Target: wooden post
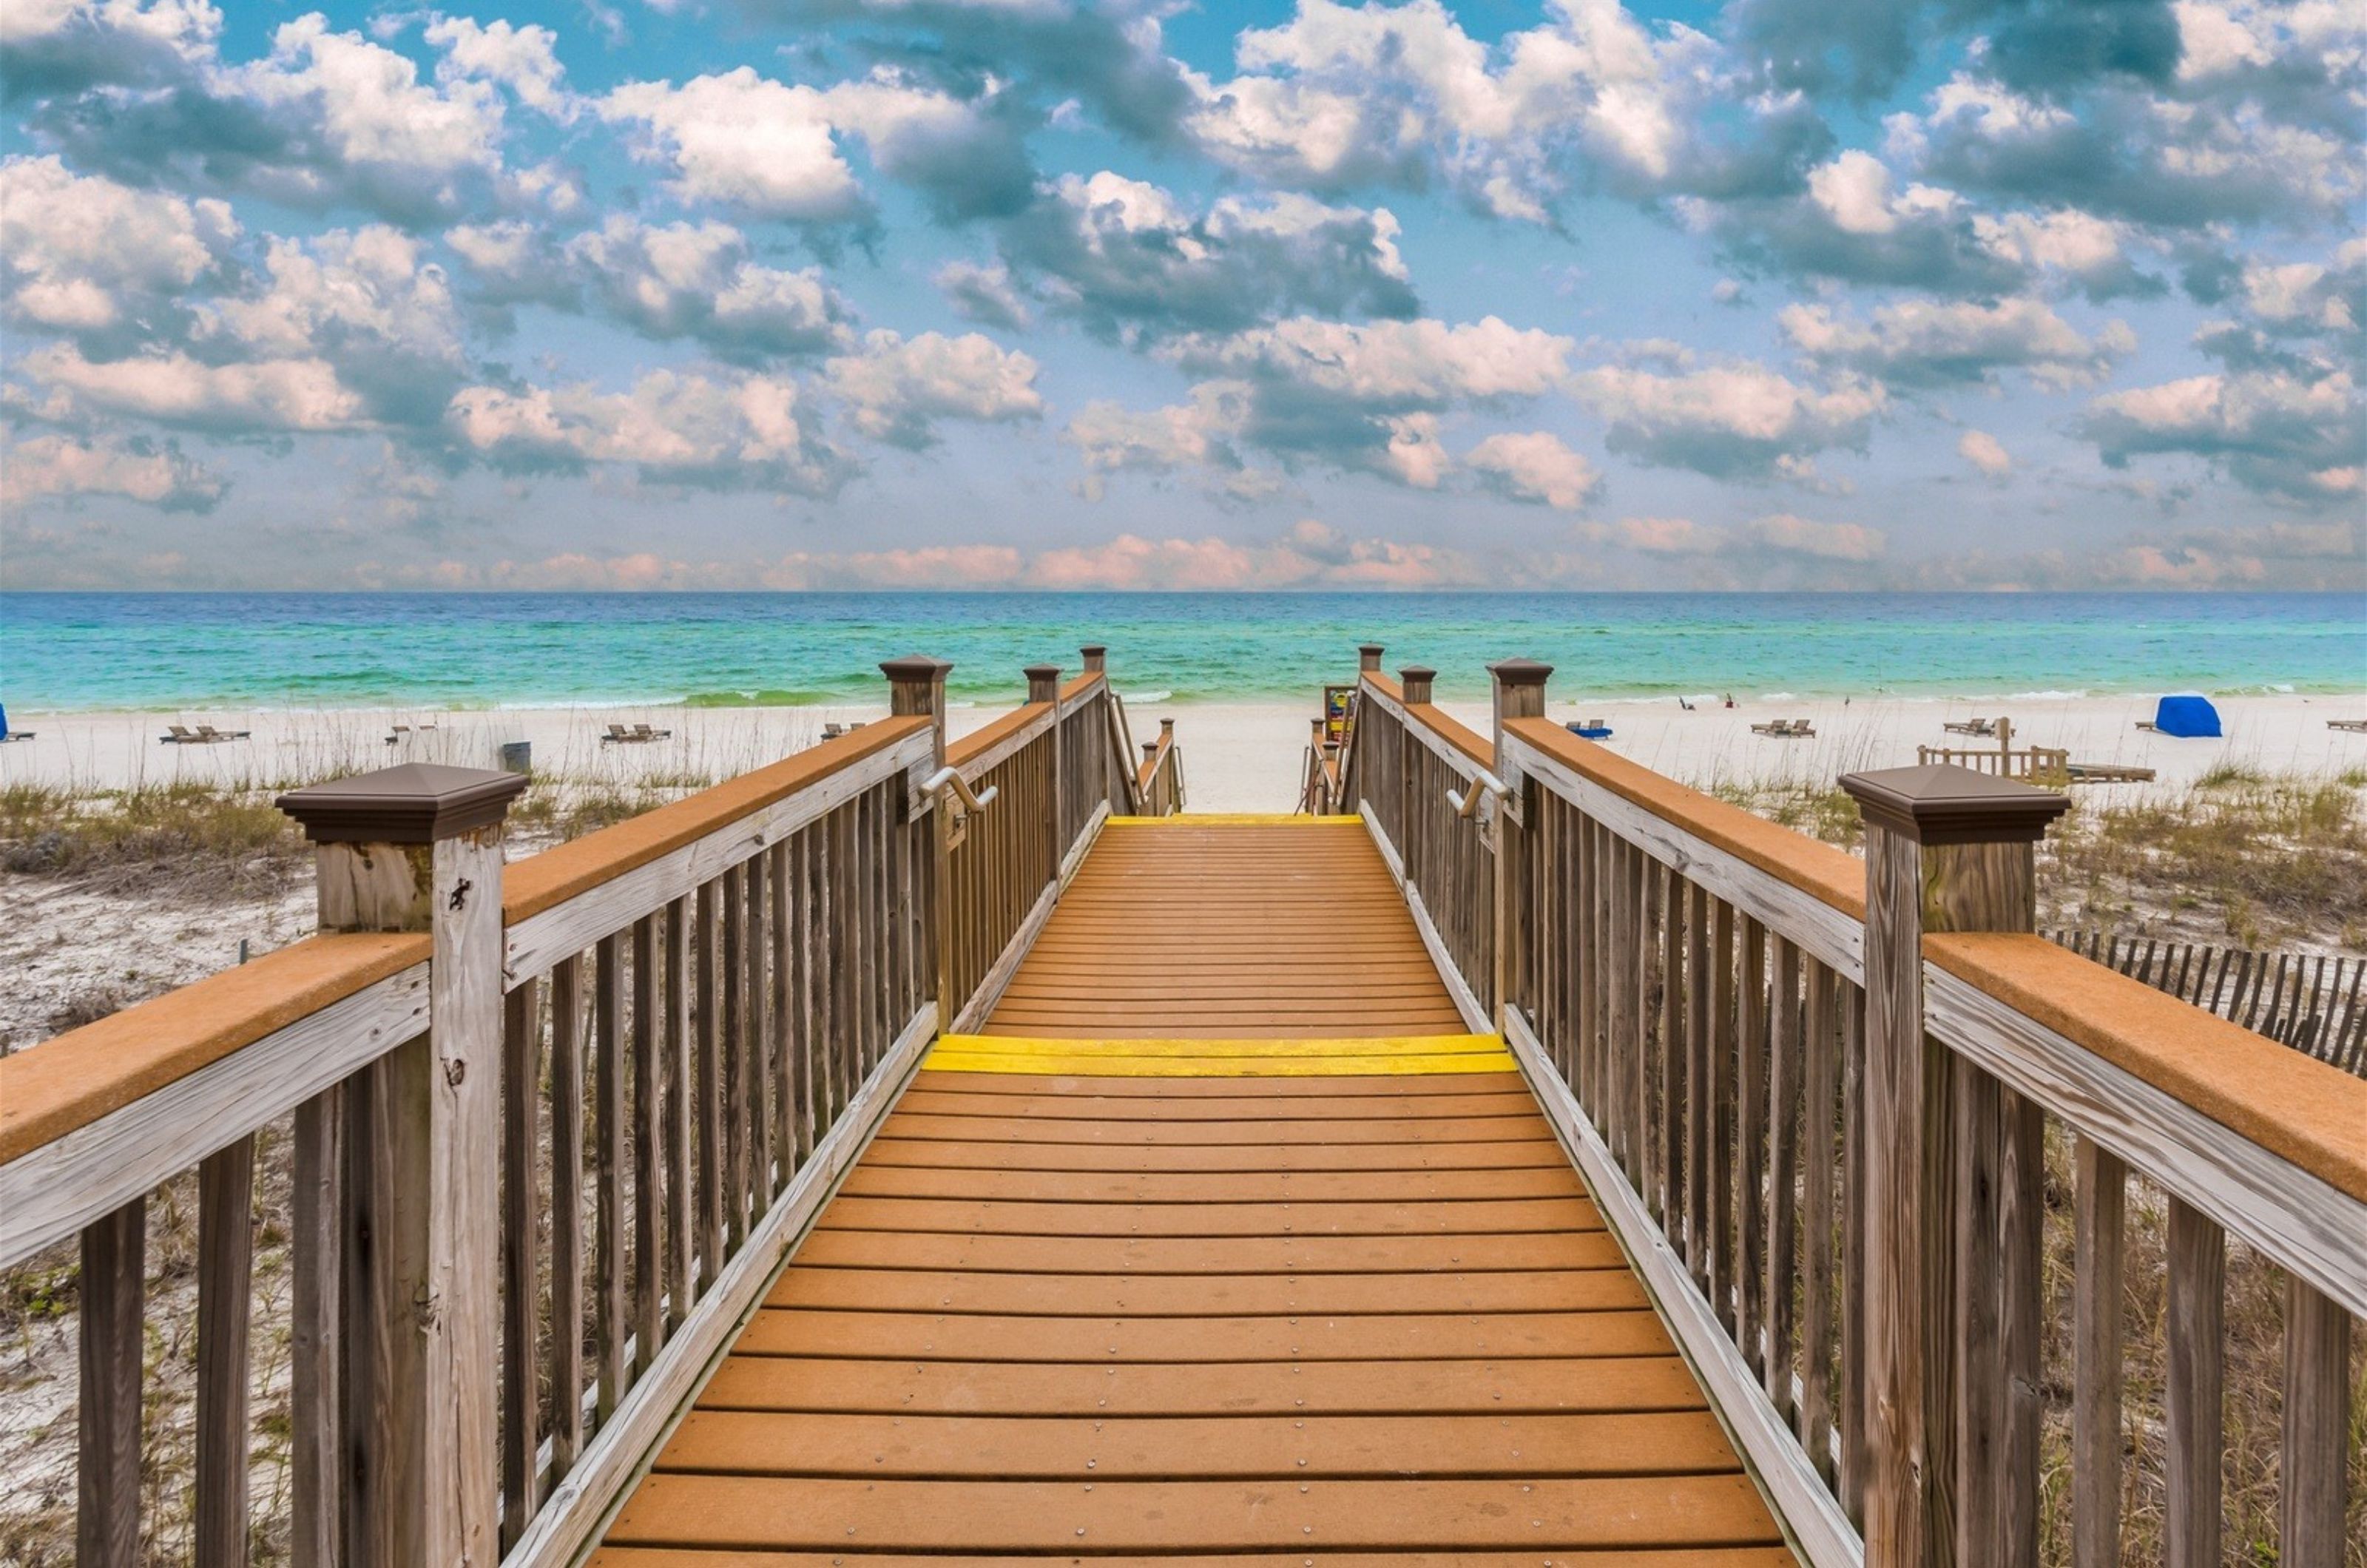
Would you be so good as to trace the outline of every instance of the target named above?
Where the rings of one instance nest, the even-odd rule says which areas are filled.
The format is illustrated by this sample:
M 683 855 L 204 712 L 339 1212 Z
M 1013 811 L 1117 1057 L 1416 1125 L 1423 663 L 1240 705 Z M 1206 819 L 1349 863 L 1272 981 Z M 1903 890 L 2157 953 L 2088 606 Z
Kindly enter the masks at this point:
M 1959 1508 L 1970 1537 L 2012 1552 L 1999 1532 L 2022 1529 L 2016 1495 L 2035 1489 L 2036 1476 L 2004 1475 L 1995 1451 L 1976 1456 L 1978 1495 L 1959 1497 L 1957 1360 L 1962 1288 L 2000 1292 L 2000 1279 L 2036 1281 L 2036 1217 L 2014 1203 L 2011 1232 L 1982 1239 L 1983 1251 L 1998 1258 L 1989 1279 L 1957 1280 L 1957 1124 L 1961 1065 L 1924 1033 L 1921 937 L 1928 931 L 2029 931 L 2034 928 L 2034 842 L 2068 803 L 2056 794 L 1954 766 L 1920 766 L 1844 775 L 1840 783 L 1858 802 L 1867 828 L 1866 1013 L 1864 1114 L 1865 1376 L 1863 1418 L 1870 1462 L 1863 1527 L 1868 1568 L 1942 1568 L 1957 1561 Z M 1988 1431 L 2035 1415 L 2036 1403 L 2005 1392 L 2037 1371 L 2004 1363 L 2035 1349 L 2015 1337 L 1976 1349 L 1994 1359 L 1985 1385 L 1966 1391 L 1996 1416 Z M 2035 1152 L 1993 1145 L 1980 1153 L 1989 1170 L 2035 1158 Z M 1984 1125 L 2024 1133 L 2036 1119 L 2000 1105 Z M 1976 1316 L 1996 1324 L 2002 1303 Z
M 277 801 L 318 847 L 318 920 L 323 930 L 430 931 L 429 1033 L 398 1046 L 354 1079 L 343 1221 L 345 1568 L 425 1568 L 497 1562 L 499 1176 L 504 1015 L 502 893 L 504 819 L 523 774 L 409 763 L 298 791 Z
M 1055 664 L 1040 663 L 1025 667 L 1028 704 L 1045 703 L 1051 706 L 1050 745 L 1050 790 L 1048 794 L 1049 831 L 1047 836 L 1050 862 L 1044 877 L 1048 884 L 1058 880 L 1066 846 L 1062 841 L 1062 829 L 1067 817 L 1061 750 L 1062 740 L 1059 710 L 1060 669 Z
M 1380 671 L 1384 647 L 1378 643 L 1365 643 L 1359 647 L 1359 672 L 1376 672 Z
M 1498 1030 L 1501 1033 L 1512 1001 L 1511 978 L 1521 950 L 1522 933 L 1517 930 L 1519 910 L 1515 898 L 1517 857 L 1526 852 L 1525 825 L 1512 805 L 1523 797 L 1523 782 L 1510 761 L 1506 735 L 1509 720 L 1543 716 L 1546 707 L 1546 686 L 1553 667 L 1531 660 L 1515 658 L 1492 664 L 1494 773 L 1512 793 L 1493 805 L 1498 830 L 1494 865 L 1494 931 L 1491 1007 Z
M 1080 647 L 1083 672 L 1089 674 L 1106 673 L 1106 645 L 1090 644 Z
M 952 663 L 924 656 L 913 655 L 881 662 L 879 667 L 890 684 L 891 715 L 928 716 L 932 721 L 932 757 L 929 767 L 931 773 L 946 766 L 946 748 L 945 688 Z M 955 998 L 951 976 L 956 960 L 951 921 L 949 815 L 942 801 L 933 803 L 932 863 L 935 908 L 923 916 L 935 925 L 936 970 L 933 982 L 941 1030 L 950 1028 L 963 998 Z M 1096 647 L 1085 649 L 1088 669 L 1097 669 L 1101 649 Z
M 1416 665 L 1402 668 L 1399 673 L 1403 701 L 1410 705 L 1432 704 L 1435 671 L 1433 668 Z

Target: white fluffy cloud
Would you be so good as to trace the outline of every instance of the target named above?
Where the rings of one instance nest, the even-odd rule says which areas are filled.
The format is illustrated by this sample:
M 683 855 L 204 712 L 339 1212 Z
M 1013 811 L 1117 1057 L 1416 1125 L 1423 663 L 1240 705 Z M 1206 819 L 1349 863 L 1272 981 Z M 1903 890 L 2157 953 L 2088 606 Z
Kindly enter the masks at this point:
M 211 512 L 228 489 L 221 477 L 182 454 L 177 446 L 140 438 L 101 437 L 89 439 L 51 433 L 16 442 L 0 459 L 0 494 L 12 508 L 47 498 L 72 500 L 91 495 L 118 495 L 171 511 Z
M 1045 405 L 1035 385 L 1037 363 L 1024 353 L 1006 350 L 977 333 L 952 337 L 930 331 L 907 339 L 889 330 L 868 333 L 859 352 L 831 360 L 824 370 L 827 386 L 847 407 L 852 423 L 867 436 L 901 446 L 920 448 L 934 441 L 935 422 L 943 418 L 1003 423 L 1038 418 Z
M 1864 321 L 1821 305 L 1792 305 L 1778 314 L 1785 338 L 1809 360 L 1822 367 L 1847 367 L 1898 385 L 1932 386 L 1989 383 L 2000 369 L 2018 369 L 2044 387 L 2057 389 L 2097 381 L 2136 346 L 2134 333 L 2120 321 L 2110 321 L 2091 338 L 2083 336 L 2043 302 L 2026 297 L 1987 303 L 1916 299 L 1880 307 Z
M 146 418 L 164 424 L 232 432 L 252 430 L 327 432 L 362 427 L 368 421 L 364 399 L 340 381 L 335 367 L 318 357 L 260 359 L 223 365 L 205 363 L 177 351 L 93 363 L 70 344 L 53 344 L 24 355 L 19 364 L 29 379 L 66 400 L 61 412 L 95 412 Z
M 2012 472 L 2013 461 L 2010 453 L 1994 435 L 1981 430 L 1967 430 L 1960 436 L 1956 450 L 1962 457 L 1985 478 L 1993 480 L 2001 480 Z
M 228 203 L 132 189 L 103 177 L 74 175 L 54 156 L 11 158 L 0 164 L 0 209 L 5 209 L 7 244 L 0 250 L 0 283 L 11 315 L 36 327 L 82 333 L 119 327 L 130 316 L 162 308 L 221 264 L 241 231 Z
M 554 53 L 557 37 L 550 28 L 532 24 L 518 27 L 503 18 L 483 25 L 470 18 L 436 16 L 425 29 L 425 40 L 445 51 L 437 69 L 439 83 L 479 79 L 508 86 L 527 106 L 561 119 L 572 118 L 577 108 L 562 85 L 564 73 Z
M 1743 537 L 1764 550 L 1825 560 L 1859 563 L 1879 560 L 1887 550 L 1887 536 L 1882 530 L 1861 525 L 1820 523 L 1788 513 L 1775 513 L 1754 520 L 1742 530 Z
M 1522 434 L 1501 434 L 1485 438 L 1467 454 L 1465 463 L 1506 493 L 1519 499 L 1539 502 L 1558 510 L 1576 511 L 1584 507 L 1602 480 L 1596 467 L 1548 432 Z
M 469 448 L 505 466 L 526 470 L 574 468 L 592 464 L 629 465 L 651 481 L 731 488 L 760 486 L 804 495 L 829 496 L 855 471 L 851 463 L 820 437 L 795 382 L 756 374 L 727 378 L 656 370 L 640 376 L 627 393 L 605 393 L 588 386 L 509 389 L 483 385 L 463 389 L 452 400 L 447 414 L 454 435 Z
M 1755 364 L 1737 364 L 1674 373 L 1622 366 L 1591 368 L 1571 378 L 1574 395 L 1606 417 L 1609 446 L 1649 463 L 1690 468 L 1716 477 L 1761 477 L 1800 470 L 1800 463 L 1824 448 L 1863 446 L 1874 419 L 1886 407 L 1886 396 L 1880 384 L 1843 375 L 1823 388 L 1806 387 Z
M 1300 317 L 1213 342 L 1203 340 L 1180 346 L 1175 355 L 1185 363 L 1264 376 L 1354 403 L 1383 407 L 1433 407 L 1455 400 L 1539 396 L 1552 389 L 1565 375 L 1572 340 L 1538 329 L 1518 329 L 1492 315 L 1474 323 L 1452 324 L 1432 319 L 1358 324 Z

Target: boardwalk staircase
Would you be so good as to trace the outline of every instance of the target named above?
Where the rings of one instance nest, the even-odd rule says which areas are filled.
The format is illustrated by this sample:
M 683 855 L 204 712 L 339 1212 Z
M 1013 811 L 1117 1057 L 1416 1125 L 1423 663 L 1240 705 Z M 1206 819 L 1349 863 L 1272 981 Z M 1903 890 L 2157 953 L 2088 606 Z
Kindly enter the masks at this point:
M 2340 1568 L 2361 1537 L 2352 1321 L 2367 1309 L 2367 1086 L 2033 934 L 2032 854 L 2061 796 L 1953 767 L 1852 775 L 1870 831 L 1863 863 L 1649 773 L 1545 720 L 1543 665 L 1497 664 L 1491 735 L 1440 712 L 1425 669 L 1387 677 L 1372 647 L 1299 818 L 1188 817 L 1172 728 L 1137 751 L 1096 648 L 1077 677 L 1031 666 L 1025 705 L 949 742 L 941 662 L 889 661 L 890 717 L 606 831 L 507 863 L 509 777 L 413 765 L 299 791 L 284 802 L 320 847 L 320 935 L 0 1063 L 0 1260 L 71 1276 L 78 1356 L 74 1561 L 629 1568 L 912 1568 L 925 1561 L 1241 1564 L 1950 1564 L 2218 1560 L 2230 1523 L 2293 1564 Z M 2268 1524 L 2258 1476 L 2228 1473 L 2222 1416 L 2230 1368 L 2278 1368 Z M 2126 1375 L 2136 1269 L 2167 1296 L 2159 1384 Z M 151 1265 L 156 1211 L 195 1200 L 195 1299 Z M 2234 1269 L 2274 1271 L 2268 1359 L 2225 1309 Z M 187 1353 L 195 1397 L 161 1399 L 153 1357 Z M 167 1444 L 196 1457 L 187 1488 L 147 1484 Z M 285 1388 L 248 1356 L 261 1333 L 286 1346 Z M 278 1422 L 285 1486 L 256 1445 Z M 2129 1239 L 2161 1223 L 2160 1263 Z

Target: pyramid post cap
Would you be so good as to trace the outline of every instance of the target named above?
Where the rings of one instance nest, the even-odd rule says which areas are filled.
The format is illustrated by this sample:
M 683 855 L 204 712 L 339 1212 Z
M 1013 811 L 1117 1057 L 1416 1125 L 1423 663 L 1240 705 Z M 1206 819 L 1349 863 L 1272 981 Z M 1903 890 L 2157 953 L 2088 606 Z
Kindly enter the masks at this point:
M 412 762 L 313 784 L 277 796 L 275 805 L 302 826 L 307 840 L 314 843 L 356 842 L 428 845 L 504 819 L 511 802 L 528 786 L 528 779 L 521 773 L 421 762 Z
M 2022 782 L 1953 765 L 1929 764 L 1842 774 L 1838 783 L 1857 802 L 1866 821 L 1917 839 L 1925 845 L 2033 841 L 2043 838 L 2051 823 L 2069 807 L 2067 796 Z

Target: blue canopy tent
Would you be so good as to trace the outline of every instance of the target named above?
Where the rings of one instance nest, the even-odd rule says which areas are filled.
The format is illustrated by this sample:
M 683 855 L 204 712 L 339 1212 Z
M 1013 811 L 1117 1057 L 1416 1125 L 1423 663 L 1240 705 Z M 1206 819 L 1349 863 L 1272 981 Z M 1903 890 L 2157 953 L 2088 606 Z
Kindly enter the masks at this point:
M 2159 699 L 2154 727 L 2159 733 L 2179 738 L 2219 738 L 2223 734 L 2219 716 L 2208 699 L 2199 694 L 2165 695 Z

